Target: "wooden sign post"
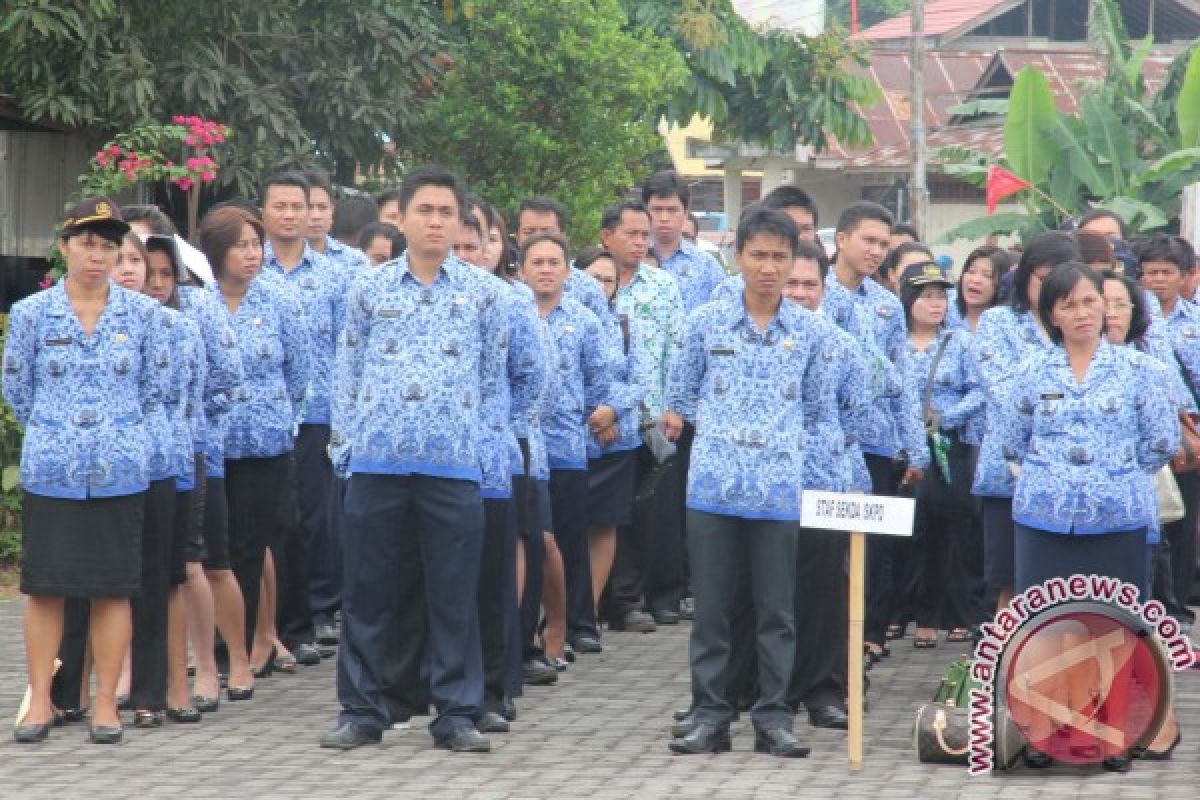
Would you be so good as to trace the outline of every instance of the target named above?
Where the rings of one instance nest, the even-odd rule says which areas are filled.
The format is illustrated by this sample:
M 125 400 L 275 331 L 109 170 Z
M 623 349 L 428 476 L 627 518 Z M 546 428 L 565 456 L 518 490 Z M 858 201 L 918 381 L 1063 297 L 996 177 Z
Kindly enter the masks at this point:
M 802 496 L 801 525 L 806 528 L 849 532 L 850 536 L 848 581 L 849 585 L 848 642 L 848 753 L 851 770 L 861 770 L 863 759 L 863 670 L 865 599 L 865 534 L 870 533 L 911 537 L 915 504 L 914 499 L 817 491 L 804 491 Z

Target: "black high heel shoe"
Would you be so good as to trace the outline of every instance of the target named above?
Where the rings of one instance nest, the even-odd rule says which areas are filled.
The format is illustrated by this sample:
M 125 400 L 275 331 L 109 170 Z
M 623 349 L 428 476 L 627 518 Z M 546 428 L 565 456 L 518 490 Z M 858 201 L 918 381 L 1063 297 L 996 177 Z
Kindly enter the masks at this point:
M 255 690 L 254 687 L 244 688 L 240 688 L 231 686 L 227 688 L 227 696 L 230 702 L 244 701 L 252 699 Z
M 219 711 L 219 698 L 212 698 L 197 695 L 192 697 L 192 703 L 194 708 L 198 711 L 204 713 L 211 713 Z
M 251 664 L 251 673 L 256 679 L 268 677 L 273 673 L 276 668 L 276 650 L 273 646 L 264 665 L 257 667 Z
M 1102 766 L 1104 770 L 1109 772 L 1126 773 L 1132 769 L 1132 760 L 1130 756 L 1126 755 L 1124 756 L 1117 756 L 1106 758 L 1102 761 Z
M 1166 749 L 1161 751 L 1147 750 L 1134 754 L 1134 757 L 1144 760 L 1157 761 L 1165 761 L 1171 759 L 1174 751 L 1181 741 L 1181 732 L 1177 730 L 1176 736 L 1170 745 Z

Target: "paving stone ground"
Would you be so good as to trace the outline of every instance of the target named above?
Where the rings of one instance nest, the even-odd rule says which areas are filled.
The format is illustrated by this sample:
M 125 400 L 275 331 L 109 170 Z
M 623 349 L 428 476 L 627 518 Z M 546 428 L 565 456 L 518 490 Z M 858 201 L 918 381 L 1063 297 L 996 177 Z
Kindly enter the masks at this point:
M 260 681 L 252 702 L 223 705 L 198 726 L 171 725 L 153 731 L 128 730 L 122 746 L 89 745 L 84 724 L 54 729 L 48 744 L 24 747 L 0 737 L 0 798 L 319 798 L 460 798 L 474 800 L 673 798 L 1004 797 L 1017 798 L 1195 798 L 1200 780 L 1200 669 L 1177 676 L 1176 692 L 1184 738 L 1172 762 L 1139 762 L 1126 776 L 1064 768 L 1041 772 L 1019 771 L 971 779 L 964 768 L 918 764 L 908 742 L 914 709 L 929 698 L 943 665 L 964 650 L 962 644 L 915 651 L 909 638 L 893 644 L 893 657 L 872 671 L 864 769 L 854 774 L 847 767 L 844 733 L 813 730 L 802 717 L 795 729 L 814 749 L 808 760 L 783 760 L 753 753 L 748 720 L 735 724 L 734 752 L 716 756 L 676 757 L 666 749 L 670 712 L 687 701 L 686 624 L 651 634 L 608 633 L 603 654 L 584 657 L 553 687 L 531 688 L 519 702 L 520 717 L 511 734 L 492 736 L 492 754 L 458 755 L 434 749 L 419 719 L 412 730 L 387 732 L 383 744 L 343 753 L 319 749 L 316 742 L 336 718 L 333 661 Z M 8 725 L 17 708 L 25 682 L 18 602 L 0 602 L 0 715 Z

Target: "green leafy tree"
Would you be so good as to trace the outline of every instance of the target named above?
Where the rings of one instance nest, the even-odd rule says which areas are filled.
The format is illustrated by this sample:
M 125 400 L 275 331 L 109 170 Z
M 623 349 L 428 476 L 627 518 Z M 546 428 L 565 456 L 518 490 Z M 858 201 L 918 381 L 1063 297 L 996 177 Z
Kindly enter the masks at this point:
M 711 121 L 718 137 L 762 144 L 773 149 L 788 150 L 801 143 L 819 150 L 826 148 L 831 137 L 852 146 L 870 143 L 869 128 L 853 106 L 871 104 L 878 93 L 871 83 L 848 72 L 847 65 L 867 63 L 864 50 L 847 42 L 843 32 L 832 31 L 813 38 L 778 30 L 757 31 L 735 12 L 731 0 L 623 0 L 633 25 L 646 28 L 673 45 L 688 66 L 688 79 L 675 91 L 658 99 L 660 111 L 671 123 L 687 124 L 696 114 Z
M 1106 69 L 1103 81 L 1084 88 L 1078 114 L 1059 112 L 1046 77 L 1030 65 L 1018 73 L 1007 101 L 979 100 L 953 109 L 958 114 L 1005 114 L 1004 153 L 998 163 L 1034 187 L 1018 195 L 1025 212 L 999 214 L 967 222 L 944 234 L 944 239 L 979 239 L 992 232 L 1029 235 L 1059 226 L 1065 219 L 1093 208 L 1107 208 L 1121 215 L 1136 233 L 1177 227 L 1183 188 L 1200 180 L 1200 50 L 1193 48 L 1176 57 L 1158 94 L 1151 95 L 1142 76 L 1143 64 L 1153 45 L 1151 37 L 1130 43 L 1114 0 L 1096 0 L 1088 37 Z M 939 153 L 945 172 L 982 187 L 985 183 L 987 169 L 994 159 L 971 149 L 953 148 Z
M 284 163 L 319 162 L 350 183 L 358 165 L 379 163 L 388 140 L 400 138 L 424 99 L 432 94 L 445 60 L 443 51 L 442 4 L 419 0 L 273 0 L 262 2 L 235 0 L 80 0 L 68 4 L 39 0 L 10 0 L 0 6 L 0 93 L 10 94 L 28 118 L 86 131 L 100 143 L 111 135 L 183 114 L 222 119 L 234 129 L 222 184 L 246 194 L 264 173 Z
M 858 0 L 858 9 L 860 29 L 908 12 L 911 7 L 911 0 Z M 850 26 L 851 18 L 850 0 L 830 0 L 827 7 L 826 20 L 829 25 L 838 25 L 847 30 Z
M 675 90 L 685 79 L 684 64 L 672 48 L 648 31 L 629 28 L 619 0 L 474 0 L 456 18 L 461 44 L 456 67 L 448 73 L 438 95 L 425 105 L 407 137 L 397 144 L 405 162 L 439 161 L 468 178 L 472 189 L 503 208 L 513 209 L 521 198 L 538 192 L 557 196 L 570 210 L 572 238 L 579 242 L 594 241 L 602 208 L 648 174 L 648 161 L 662 148 L 651 112 L 658 99 Z

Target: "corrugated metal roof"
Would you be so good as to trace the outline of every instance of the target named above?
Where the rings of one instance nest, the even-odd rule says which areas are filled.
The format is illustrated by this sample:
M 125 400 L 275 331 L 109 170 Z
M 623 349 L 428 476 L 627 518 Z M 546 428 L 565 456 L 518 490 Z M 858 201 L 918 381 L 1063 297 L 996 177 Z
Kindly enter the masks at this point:
M 952 124 L 948 109 L 975 96 L 1006 97 L 1014 74 L 1023 67 L 1032 63 L 1047 76 L 1059 109 L 1070 114 L 1077 110 L 1086 84 L 1104 79 L 1104 65 L 1093 55 L 1078 51 L 1022 50 L 1002 50 L 990 56 L 973 52 L 934 51 L 927 54 L 926 73 L 926 108 L 927 142 L 930 153 L 945 147 L 962 146 L 999 156 L 1003 151 L 1003 138 L 999 120 L 994 124 Z M 906 52 L 877 50 L 871 53 L 871 65 L 865 75 L 883 89 L 883 99 L 873 107 L 861 111 L 875 139 L 871 148 L 849 150 L 835 143 L 815 161 L 851 169 L 897 170 L 910 166 L 909 141 L 910 110 L 909 103 L 910 62 Z M 1147 58 L 1142 72 L 1150 92 L 1157 91 L 1175 54 L 1155 51 Z
M 1009 7 L 1020 3 L 1012 0 L 929 0 L 924 7 L 924 27 L 926 36 L 940 36 L 951 32 L 977 19 L 991 17 L 1000 6 Z M 877 41 L 908 38 L 911 34 L 911 12 L 883 21 L 854 35 L 852 39 L 866 41 Z

